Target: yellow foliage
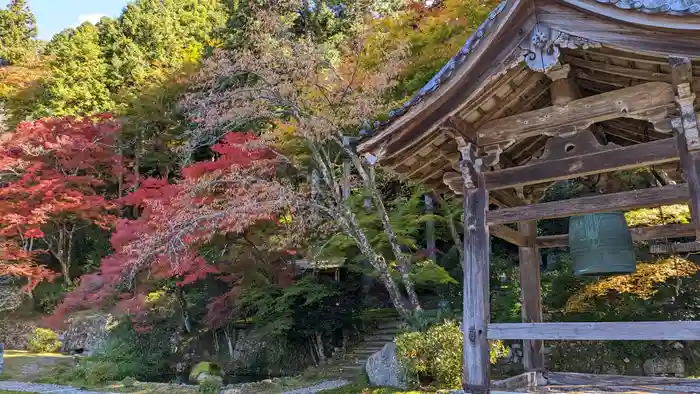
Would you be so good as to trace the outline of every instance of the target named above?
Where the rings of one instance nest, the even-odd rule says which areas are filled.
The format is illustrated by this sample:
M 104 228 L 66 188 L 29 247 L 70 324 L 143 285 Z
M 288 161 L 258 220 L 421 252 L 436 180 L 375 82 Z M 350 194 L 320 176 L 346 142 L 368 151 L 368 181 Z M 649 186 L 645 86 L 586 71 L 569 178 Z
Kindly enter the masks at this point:
M 625 213 L 626 220 L 629 227 L 646 226 L 658 225 L 676 223 L 682 224 L 689 223 L 690 217 L 690 212 L 687 204 L 675 204 L 677 205 L 664 206 L 657 208 L 647 208 L 630 211 Z
M 566 307 L 566 312 L 583 312 L 592 310 L 595 306 L 594 301 L 598 298 L 606 297 L 610 294 L 631 294 L 643 299 L 648 299 L 658 291 L 657 285 L 661 284 L 672 278 L 687 277 L 694 275 L 700 268 L 696 263 L 676 256 L 672 256 L 653 263 L 641 263 L 637 265 L 637 271 L 632 274 L 612 276 L 587 285 L 579 292 L 568 299 Z
M 383 58 L 382 54 L 408 43 L 411 52 L 410 61 L 403 73 L 403 90 L 407 95 L 411 94 L 423 84 L 452 57 L 456 54 L 465 41 L 486 18 L 489 11 L 499 2 L 491 0 L 444 0 L 440 6 L 427 9 L 420 7 L 411 7 L 407 10 L 392 16 L 375 19 L 369 22 L 369 39 L 364 43 L 367 55 L 363 61 L 370 70 L 375 65 L 372 61 L 376 62 Z

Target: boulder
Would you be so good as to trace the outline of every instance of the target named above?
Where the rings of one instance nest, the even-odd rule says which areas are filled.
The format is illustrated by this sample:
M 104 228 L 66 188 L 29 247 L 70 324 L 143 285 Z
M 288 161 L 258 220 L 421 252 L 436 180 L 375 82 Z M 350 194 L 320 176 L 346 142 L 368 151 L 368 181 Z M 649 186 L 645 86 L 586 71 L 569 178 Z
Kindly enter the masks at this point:
M 684 377 L 686 374 L 686 369 L 684 361 L 679 356 L 670 356 L 668 357 L 659 357 L 646 360 L 643 364 L 643 370 L 645 375 L 650 376 L 667 376 Z
M 189 380 L 194 383 L 200 383 L 209 380 L 216 380 L 223 383 L 223 378 L 224 374 L 222 370 L 217 363 L 209 362 L 198 362 L 192 369 L 189 375 Z
M 63 352 L 68 353 L 80 353 L 90 355 L 97 351 L 102 346 L 108 335 L 110 329 L 115 322 L 111 315 L 100 313 L 87 313 L 83 314 L 77 314 L 70 317 L 66 331 L 62 333 L 61 340 L 63 343 Z
M 400 363 L 396 354 L 395 344 L 393 342 L 387 344 L 379 351 L 370 356 L 366 364 L 366 371 L 369 381 L 372 385 L 386 387 L 392 387 L 402 389 L 408 388 L 408 382 L 405 369 Z

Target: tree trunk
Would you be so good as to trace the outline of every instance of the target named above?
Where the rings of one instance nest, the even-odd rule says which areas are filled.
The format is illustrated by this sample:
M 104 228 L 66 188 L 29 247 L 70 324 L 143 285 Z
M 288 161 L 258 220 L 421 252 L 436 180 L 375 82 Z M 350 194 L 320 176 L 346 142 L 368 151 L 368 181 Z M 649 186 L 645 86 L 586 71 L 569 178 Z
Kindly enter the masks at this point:
M 315 335 L 314 339 L 315 341 L 315 345 L 317 352 L 319 360 L 319 365 L 320 363 L 322 365 L 326 363 L 326 359 L 324 347 L 322 338 L 321 333 L 316 332 Z
M 191 322 L 188 310 L 187 309 L 186 301 L 182 293 L 182 290 L 178 287 L 175 291 L 177 301 L 181 309 L 183 325 L 184 325 L 186 332 L 191 333 L 192 331 Z
M 399 264 L 399 270 L 401 273 L 402 279 L 406 292 L 408 296 L 409 303 L 411 308 L 414 312 L 422 309 L 420 304 L 419 299 L 415 290 L 415 284 L 410 276 L 410 267 L 405 260 Z
M 353 239 L 363 255 L 379 274 L 398 313 L 406 320 L 410 317 L 413 309 L 420 307 L 413 283 L 409 276 L 410 271 L 407 264 L 403 264 L 403 268 L 406 274 L 404 278 L 410 300 L 410 310 L 406 303 L 399 288 L 391 276 L 386 259 L 373 248 L 354 214 L 343 198 L 342 189 L 334 177 L 333 172 L 321 149 L 313 144 L 308 144 L 318 168 L 314 172 L 313 187 L 319 200 L 317 204 L 340 225 L 346 234 Z M 384 230 L 388 237 L 396 260 L 400 263 L 405 260 L 396 236 L 390 223 L 389 218 L 375 183 L 372 168 L 367 172 L 357 154 L 352 151 L 349 146 L 343 143 L 341 138 L 340 144 L 361 176 L 369 193 L 376 204 L 377 212 L 381 218 Z M 323 181 L 326 187 L 322 189 L 319 181 Z
M 69 231 L 64 226 L 60 226 L 58 232 L 58 239 L 53 238 L 54 242 L 49 241 L 50 250 L 54 256 L 58 260 L 61 267 L 61 271 L 65 282 L 69 286 L 73 284 L 70 274 L 71 263 L 72 241 L 74 228 Z
M 408 320 L 412 316 L 412 311 L 407 308 L 405 300 L 400 292 L 398 287 L 388 271 L 380 272 L 380 277 L 386 288 L 390 298 L 394 306 L 398 313 L 404 320 Z
M 384 257 L 376 252 L 372 247 L 363 231 L 360 227 L 356 217 L 352 211 L 350 211 L 348 207 L 344 206 L 344 210 L 339 217 L 341 225 L 345 228 L 347 233 L 355 238 L 356 243 L 364 257 L 368 259 L 369 263 L 377 270 L 394 306 L 401 317 L 405 320 L 411 317 L 412 311 L 406 306 L 406 302 L 401 294 L 400 290 L 390 273 L 388 265 Z
M 233 359 L 234 353 L 234 347 L 230 332 L 230 328 L 228 325 L 224 327 L 224 332 L 230 356 L 230 359 Z

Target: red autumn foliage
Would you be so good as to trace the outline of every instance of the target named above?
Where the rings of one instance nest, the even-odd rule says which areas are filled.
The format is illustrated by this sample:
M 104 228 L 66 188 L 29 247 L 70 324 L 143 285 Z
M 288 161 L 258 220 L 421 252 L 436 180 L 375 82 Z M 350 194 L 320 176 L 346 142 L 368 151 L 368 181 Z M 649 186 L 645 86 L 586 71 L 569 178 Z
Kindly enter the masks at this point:
M 115 180 L 121 160 L 114 152 L 114 142 L 120 126 L 107 115 L 103 115 L 98 119 L 53 118 L 21 123 L 14 132 L 5 136 L 0 144 L 0 236 L 8 248 L 18 251 L 11 253 L 16 256 L 21 252 L 22 258 L 0 258 L 0 274 L 4 274 L 29 278 L 30 289 L 43 279 L 51 277 L 50 271 L 33 263 L 33 256 L 45 252 L 51 253 L 61 264 L 66 281 L 70 284 L 70 278 L 66 276 L 70 267 L 74 233 L 77 227 L 88 223 L 107 228 L 117 219 L 114 202 L 105 198 L 108 185 Z M 48 246 L 48 251 L 34 250 L 34 241 L 41 237 Z
M 173 184 L 161 179 L 147 179 L 141 182 L 140 188 L 122 199 L 121 203 L 138 207 L 141 215 L 137 220 L 119 220 L 111 239 L 114 253 L 103 260 L 97 273 L 84 276 L 78 289 L 68 295 L 53 316 L 59 320 L 66 314 L 75 310 L 111 305 L 117 313 L 138 314 L 144 310 L 144 297 L 153 281 L 160 279 L 173 279 L 178 287 L 194 283 L 212 275 L 218 275 L 222 280 L 235 281 L 241 277 L 232 275 L 226 264 L 209 263 L 200 253 L 200 249 L 218 235 L 242 234 L 256 224 L 275 220 L 289 205 L 291 200 L 284 186 L 275 179 L 275 172 L 280 163 L 278 154 L 249 133 L 229 133 L 212 149 L 218 157 L 212 161 L 196 163 L 182 170 L 183 179 Z

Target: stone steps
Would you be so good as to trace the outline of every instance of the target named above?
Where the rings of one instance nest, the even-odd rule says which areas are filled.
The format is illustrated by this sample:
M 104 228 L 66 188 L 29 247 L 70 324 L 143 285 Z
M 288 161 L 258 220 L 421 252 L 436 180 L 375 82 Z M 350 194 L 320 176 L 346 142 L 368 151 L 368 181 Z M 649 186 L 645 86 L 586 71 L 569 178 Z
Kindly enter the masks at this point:
M 364 373 L 366 363 L 370 356 L 379 351 L 388 343 L 391 342 L 400 331 L 404 324 L 398 315 L 387 315 L 375 320 L 377 328 L 364 337 L 365 338 L 346 354 L 343 362 L 341 362 L 341 367 L 343 371 L 343 377 L 348 378 L 352 378 Z

